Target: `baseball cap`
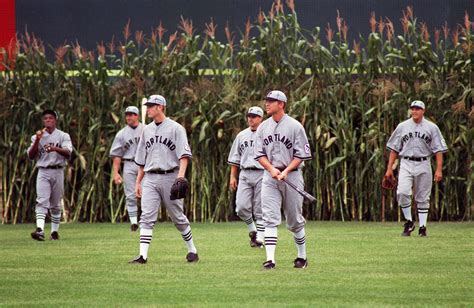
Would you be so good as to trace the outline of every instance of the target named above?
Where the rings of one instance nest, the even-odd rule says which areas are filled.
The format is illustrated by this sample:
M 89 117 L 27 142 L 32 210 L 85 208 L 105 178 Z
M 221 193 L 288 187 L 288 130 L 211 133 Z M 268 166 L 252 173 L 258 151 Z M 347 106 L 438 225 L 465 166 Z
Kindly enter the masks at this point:
M 417 107 L 423 109 L 425 109 L 425 105 L 424 102 L 423 102 L 419 100 L 416 100 L 412 102 L 410 106 L 410 108 Z
M 46 115 L 47 114 L 53 115 L 57 120 L 58 118 L 58 113 L 55 111 L 51 109 L 47 109 L 42 112 L 42 116 Z
M 265 100 L 276 100 L 287 103 L 287 98 L 285 94 L 281 91 L 277 90 L 272 90 L 266 95 Z
M 152 104 L 157 105 L 161 105 L 166 106 L 166 101 L 164 97 L 160 95 L 151 95 L 147 100 L 145 104 L 144 105 Z
M 125 111 L 125 113 L 133 113 L 137 115 L 139 114 L 139 109 L 137 107 L 133 106 L 128 106 Z
M 263 117 L 263 112 L 262 108 L 255 106 L 251 107 L 250 107 L 247 113 L 247 115 L 252 114 L 252 115 L 256 115 L 262 117 Z

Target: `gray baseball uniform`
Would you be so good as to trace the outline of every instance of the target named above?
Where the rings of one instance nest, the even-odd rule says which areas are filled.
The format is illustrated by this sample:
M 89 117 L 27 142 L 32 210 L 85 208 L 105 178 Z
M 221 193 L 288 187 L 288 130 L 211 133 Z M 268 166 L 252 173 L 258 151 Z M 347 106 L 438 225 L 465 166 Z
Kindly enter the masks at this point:
M 50 210 L 52 216 L 57 217 L 61 215 L 61 208 L 60 203 L 64 190 L 64 167 L 68 159 L 54 151 L 50 152 L 45 151 L 47 146 L 54 146 L 72 151 L 72 145 L 70 135 L 58 129 L 55 129 L 51 134 L 44 130 L 43 135 L 38 144 L 38 155 L 34 158 L 37 162 L 35 166 L 39 169 L 37 177 L 36 186 L 37 193 L 36 215 L 44 219 Z M 31 144 L 27 151 L 28 154 L 36 140 L 36 134 L 31 137 Z
M 400 170 L 397 191 L 397 196 L 399 207 L 409 207 L 411 204 L 412 188 L 414 187 L 415 192 L 414 196 L 418 209 L 428 209 L 433 179 L 430 161 L 430 157 L 434 154 L 447 151 L 447 146 L 443 137 L 437 125 L 423 118 L 421 122 L 417 124 L 412 118 L 400 123 L 392 134 L 387 144 L 387 148 L 398 153 L 400 160 Z
M 303 126 L 295 119 L 285 114 L 278 123 L 272 117 L 266 120 L 257 128 L 255 151 L 255 159 L 257 160 L 262 157 L 266 156 L 271 164 L 278 169 L 283 171 L 295 157 L 304 161 L 312 158 L 309 143 Z M 262 205 L 263 219 L 266 227 L 277 227 L 281 222 L 281 213 L 280 209 L 282 204 L 287 223 L 287 228 L 293 232 L 297 232 L 304 227 L 305 220 L 302 214 L 303 197 L 285 183 L 272 178 L 269 172 L 265 170 L 262 185 Z M 288 174 L 288 181 L 292 182 L 299 188 L 304 189 L 304 181 L 301 171 L 302 163 L 298 169 L 293 171 Z
M 252 131 L 249 127 L 239 133 L 235 139 L 228 157 L 228 163 L 240 168 L 239 181 L 236 196 L 236 214 L 244 221 L 253 221 L 253 218 L 258 221 L 262 219 L 261 198 L 261 187 L 264 169 L 259 162 L 254 159 L 254 151 L 256 131 Z
M 185 129 L 178 123 L 168 118 L 157 125 L 154 121 L 143 128 L 142 136 L 138 145 L 135 160 L 136 164 L 144 167 L 145 174 L 142 183 L 142 214 L 140 220 L 140 229 L 153 229 L 158 216 L 159 204 L 164 203 L 168 214 L 178 230 L 182 232 L 190 225 L 188 220 L 183 211 L 183 199 L 170 200 L 170 189 L 176 178 L 180 163 L 181 158 L 193 156 L 188 143 Z
M 110 150 L 110 157 L 120 157 L 124 163 L 123 172 L 123 177 L 124 187 L 127 204 L 127 210 L 130 217 L 137 217 L 137 201 L 135 193 L 135 185 L 138 172 L 138 167 L 134 162 L 136 150 L 144 127 L 140 122 L 137 127 L 134 128 L 128 125 L 120 130 L 116 135 Z

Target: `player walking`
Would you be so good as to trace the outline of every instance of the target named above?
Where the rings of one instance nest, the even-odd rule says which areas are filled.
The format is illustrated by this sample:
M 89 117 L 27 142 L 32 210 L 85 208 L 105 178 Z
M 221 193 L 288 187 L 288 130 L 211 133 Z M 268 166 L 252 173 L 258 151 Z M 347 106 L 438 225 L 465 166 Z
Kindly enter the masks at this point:
M 152 237 L 154 225 L 157 220 L 159 207 L 163 202 L 168 214 L 178 230 L 180 231 L 189 251 L 186 257 L 188 262 L 197 262 L 199 258 L 193 240 L 190 224 L 183 211 L 183 200 L 184 194 L 177 196 L 175 187 L 179 186 L 187 191 L 187 185 L 181 186 L 183 182 L 187 183 L 184 177 L 189 160 L 192 155 L 188 143 L 185 129 L 181 125 L 165 116 L 166 100 L 162 95 L 151 95 L 145 104 L 147 108 L 147 115 L 154 120 L 144 128 L 136 151 L 135 161 L 139 168 L 136 184 L 136 196 L 141 199 L 142 214 L 140 220 L 140 255 L 129 262 L 142 264 L 146 263 L 148 258 L 148 250 Z
M 29 159 L 36 160 L 36 165 L 38 172 L 36 184 L 37 198 L 37 203 L 35 208 L 37 229 L 30 234 L 32 238 L 39 241 L 44 241 L 44 234 L 45 220 L 49 210 L 51 217 L 51 240 L 59 240 L 59 227 L 61 216 L 61 207 L 60 203 L 64 190 L 64 167 L 70 157 L 72 150 L 72 145 L 70 135 L 56 128 L 58 117 L 57 113 L 52 110 L 45 110 L 42 114 L 44 128 L 31 137 L 31 144 L 27 151 Z
M 263 167 L 254 158 L 254 150 L 256 130 L 262 121 L 263 115 L 263 110 L 259 107 L 251 107 L 247 113 L 247 122 L 249 127 L 240 132 L 236 137 L 234 141 L 228 158 L 228 162 L 231 166 L 231 171 L 229 185 L 231 190 L 237 190 L 236 197 L 236 214 L 247 224 L 250 240 L 250 246 L 259 248 L 263 247 L 264 233 L 261 204 L 261 187 L 263 175 Z M 237 175 L 239 167 L 240 171 L 238 183 L 237 181 Z
M 385 178 L 393 178 L 393 166 L 394 162 L 397 157 L 401 157 L 397 196 L 398 204 L 402 209 L 406 222 L 401 236 L 410 236 L 410 233 L 415 229 L 415 225 L 412 220 L 411 207 L 412 188 L 414 191 L 414 198 L 417 205 L 419 222 L 419 236 L 427 236 L 426 225 L 428 214 L 430 197 L 433 179 L 432 171 L 430 161 L 430 156 L 435 155 L 436 161 L 436 169 L 434 177 L 434 181 L 438 182 L 442 180 L 442 173 L 443 153 L 447 151 L 447 146 L 438 126 L 424 118 L 425 109 L 425 105 L 422 101 L 416 100 L 410 104 L 411 118 L 399 124 L 391 136 L 387 144 L 387 148 L 391 151 L 385 175 Z
M 138 172 L 138 166 L 134 163 L 136 149 L 144 126 L 143 124 L 139 123 L 139 111 L 137 107 L 133 106 L 128 106 L 125 111 L 125 117 L 127 125 L 119 131 L 116 135 L 110 150 L 110 156 L 113 160 L 112 175 L 115 184 L 120 185 L 123 181 L 127 207 L 132 233 L 138 229 L 137 215 L 138 217 L 137 200 L 135 193 L 135 185 Z M 124 162 L 123 173 L 123 179 L 120 174 L 120 166 L 122 161 Z
M 275 269 L 275 253 L 277 242 L 277 227 L 281 222 L 281 205 L 283 209 L 286 219 L 288 231 L 292 231 L 299 255 L 294 261 L 294 268 L 306 268 L 308 264 L 306 255 L 305 234 L 305 220 L 302 214 L 303 197 L 282 180 L 287 180 L 293 183 L 299 188 L 304 189 L 304 182 L 301 170 L 303 160 L 311 160 L 311 151 L 304 128 L 299 122 L 285 113 L 287 99 L 284 93 L 280 91 L 270 91 L 265 98 L 265 106 L 267 113 L 271 117 L 263 122 L 257 129 L 256 148 L 255 158 L 265 169 L 262 184 L 262 208 L 265 231 L 265 244 L 267 261 L 262 264 L 264 269 Z

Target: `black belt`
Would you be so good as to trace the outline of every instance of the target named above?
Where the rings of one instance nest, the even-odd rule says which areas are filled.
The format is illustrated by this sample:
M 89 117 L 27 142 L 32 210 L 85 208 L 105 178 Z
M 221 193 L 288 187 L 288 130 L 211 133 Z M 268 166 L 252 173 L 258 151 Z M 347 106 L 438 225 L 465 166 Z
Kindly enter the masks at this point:
M 428 157 L 403 157 L 403 159 L 405 159 L 415 161 L 423 161 L 428 160 Z
M 262 171 L 265 169 L 261 169 L 256 167 L 251 167 L 249 168 L 242 168 L 242 170 L 253 170 L 258 171 Z
M 282 172 L 287 168 L 285 167 L 274 167 L 277 169 L 281 172 Z M 294 169 L 289 172 L 292 172 L 296 171 L 299 169 Z
M 38 168 L 47 169 L 61 169 L 65 166 L 59 165 L 54 165 L 52 166 L 40 167 Z
M 122 159 L 122 161 L 130 162 L 134 162 L 134 159 Z
M 163 174 L 167 174 L 172 173 L 176 171 L 176 168 L 172 168 L 174 169 L 164 170 L 162 170 L 160 169 L 147 171 L 147 173 L 158 174 L 162 175 Z

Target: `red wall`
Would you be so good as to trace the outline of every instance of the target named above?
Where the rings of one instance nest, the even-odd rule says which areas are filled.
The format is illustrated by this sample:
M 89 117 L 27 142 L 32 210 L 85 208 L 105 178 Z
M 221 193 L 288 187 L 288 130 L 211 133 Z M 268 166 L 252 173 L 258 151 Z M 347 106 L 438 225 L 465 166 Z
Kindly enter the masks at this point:
M 3 62 L 3 54 L 2 49 L 10 54 L 13 52 L 14 40 L 16 31 L 15 8 L 15 0 L 0 0 L 0 62 Z M 0 63 L 0 71 L 4 68 Z

